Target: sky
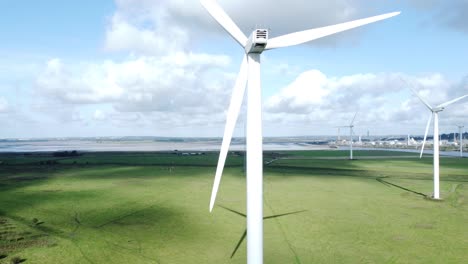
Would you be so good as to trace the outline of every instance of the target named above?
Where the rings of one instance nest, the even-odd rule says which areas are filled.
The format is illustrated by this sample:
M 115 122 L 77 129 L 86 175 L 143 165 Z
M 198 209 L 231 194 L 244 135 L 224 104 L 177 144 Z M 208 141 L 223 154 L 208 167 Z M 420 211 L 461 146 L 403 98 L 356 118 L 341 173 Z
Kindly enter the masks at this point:
M 58 1 L 0 0 L 0 124 L 0 138 L 91 137 L 114 136 L 221 137 L 232 90 L 244 51 L 210 16 L 197 0 L 146 0 Z M 396 11 L 402 12 L 399 16 L 301 45 L 263 52 L 262 57 L 263 132 L 265 136 L 305 136 L 337 134 L 337 126 L 348 125 L 356 112 L 355 131 L 356 135 L 423 135 L 430 113 L 407 86 L 412 87 L 432 105 L 437 105 L 468 93 L 468 0 L 439 1 L 435 0 L 366 1 L 362 0 L 278 0 L 274 1 L 260 0 L 217 0 L 248 37 L 254 28 L 269 28 L 270 37 Z M 440 115 L 440 133 L 457 132 L 456 125 L 468 125 L 468 98 L 446 108 Z M 243 136 L 245 125 L 245 105 L 235 130 L 235 136 Z

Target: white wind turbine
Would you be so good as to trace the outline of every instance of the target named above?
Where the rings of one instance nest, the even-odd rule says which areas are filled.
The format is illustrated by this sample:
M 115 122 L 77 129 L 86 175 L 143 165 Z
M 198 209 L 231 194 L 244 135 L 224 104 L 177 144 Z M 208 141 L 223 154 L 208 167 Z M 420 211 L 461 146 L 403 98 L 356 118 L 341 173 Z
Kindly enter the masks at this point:
M 433 199 L 440 199 L 439 182 L 439 125 L 439 121 L 438 114 L 444 110 L 448 106 L 468 96 L 468 94 L 438 105 L 435 107 L 433 107 L 425 100 L 409 85 L 408 86 L 411 90 L 420 100 L 431 112 L 426 128 L 423 142 L 420 155 L 420 159 L 422 157 L 427 136 L 432 118 L 434 118 L 433 139 L 433 146 L 434 150 L 433 157 L 433 164 L 434 184 L 434 188 Z
M 465 126 L 461 125 L 456 126 L 459 128 L 459 136 L 460 152 L 460 157 L 463 157 L 463 137 L 462 128 L 465 128 L 463 127 Z
M 266 50 L 296 45 L 388 18 L 398 15 L 401 12 L 395 12 L 325 27 L 307 30 L 268 39 L 268 29 L 255 29 L 248 38 L 224 11 L 215 0 L 200 0 L 201 3 L 210 14 L 231 36 L 244 49 L 245 55 L 234 87 L 228 112 L 222 144 L 212 191 L 209 208 L 212 212 L 222 173 L 233 132 L 240 110 L 246 86 L 248 86 L 247 93 L 246 149 L 247 199 L 247 260 L 249 264 L 263 263 L 263 179 L 262 134 L 262 128 L 260 68 L 260 54 Z
M 336 143 L 337 141 L 337 146 L 339 142 L 341 137 L 340 136 L 340 127 L 338 127 L 338 132 L 337 139 Z
M 342 127 L 346 127 L 350 129 L 350 138 L 349 142 L 350 150 L 350 160 L 353 160 L 353 138 L 354 130 L 353 132 L 354 125 L 354 121 L 356 117 L 357 113 L 358 112 L 356 112 L 350 124 L 351 125 L 345 126 L 339 126 Z

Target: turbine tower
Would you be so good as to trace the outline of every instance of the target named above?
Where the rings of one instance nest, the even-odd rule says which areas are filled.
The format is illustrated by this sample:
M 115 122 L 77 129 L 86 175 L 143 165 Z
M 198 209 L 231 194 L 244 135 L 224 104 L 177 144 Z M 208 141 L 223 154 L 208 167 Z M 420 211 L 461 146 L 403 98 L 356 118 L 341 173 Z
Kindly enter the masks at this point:
M 248 38 L 232 20 L 215 0 L 200 0 L 201 3 L 210 14 L 243 49 L 245 53 L 237 79 L 233 90 L 230 104 L 227 114 L 227 119 L 211 196 L 209 210 L 212 211 L 219 186 L 222 173 L 233 132 L 240 110 L 246 86 L 247 86 L 247 111 L 246 132 L 247 216 L 247 263 L 252 264 L 263 263 L 263 168 L 261 94 L 260 71 L 260 56 L 263 51 L 278 48 L 286 47 L 300 44 L 340 32 L 392 17 L 397 15 L 401 12 L 395 12 L 325 27 L 297 32 L 269 39 L 267 29 L 255 29 Z
M 439 116 L 438 118 L 439 113 L 443 111 L 446 107 L 468 96 L 468 94 L 457 98 L 452 100 L 433 107 L 425 100 L 409 85 L 408 86 L 409 88 L 420 100 L 428 109 L 431 113 L 427 124 L 423 142 L 420 155 L 420 159 L 422 157 L 427 136 L 430 125 L 433 117 L 434 118 L 433 139 L 433 146 L 434 150 L 433 157 L 434 191 L 433 195 L 433 199 L 440 199 L 439 174 Z M 404 79 L 403 81 L 408 84 Z
M 459 131 L 459 136 L 460 152 L 460 157 L 463 157 L 463 139 L 462 128 L 464 128 L 464 126 L 462 125 L 458 125 Z

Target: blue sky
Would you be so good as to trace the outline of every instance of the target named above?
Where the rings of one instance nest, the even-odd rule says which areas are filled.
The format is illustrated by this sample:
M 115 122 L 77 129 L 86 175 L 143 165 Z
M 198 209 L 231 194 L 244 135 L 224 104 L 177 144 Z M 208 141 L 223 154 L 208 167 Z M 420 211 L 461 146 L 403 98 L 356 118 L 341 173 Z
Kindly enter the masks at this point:
M 1 1 L 0 6 L 2 15 L 0 29 L 4 33 L 0 38 L 2 45 L 2 50 L 17 53 L 30 53 L 48 56 L 62 56 L 80 59 L 78 56 L 87 56 L 81 58 L 92 57 L 101 54 L 102 44 L 106 28 L 107 21 L 115 9 L 115 4 L 111 1 L 99 1 L 99 2 L 87 0 L 81 1 L 57 1 L 53 0 L 35 1 L 20 0 L 16 1 Z
M 221 136 L 231 91 L 242 57 L 242 50 L 216 23 L 196 1 L 173 0 L 159 1 L 133 0 L 101 1 L 34 1 L 18 0 L 0 2 L 0 85 L 0 120 L 3 124 L 0 138 L 37 137 L 150 135 L 155 136 Z M 407 80 L 432 103 L 437 104 L 468 93 L 468 22 L 464 16 L 468 10 L 468 2 L 464 0 L 453 1 L 449 4 L 436 0 L 389 1 L 337 0 L 332 2 L 326 1 L 281 0 L 272 5 L 267 0 L 235 1 L 219 0 L 220 4 L 246 34 L 258 24 L 270 28 L 272 36 L 395 11 L 403 11 L 399 16 L 308 44 L 265 52 L 262 56 L 262 78 L 264 105 L 264 134 L 269 136 L 319 135 L 336 133 L 335 126 L 348 122 L 357 109 L 356 130 L 358 134 L 401 134 L 422 134 L 429 113 L 401 82 L 400 78 Z M 452 132 L 455 124 L 467 123 L 468 102 L 462 101 L 441 113 L 441 132 Z M 244 119 L 241 115 L 235 135 L 243 135 Z M 262 7 L 263 13 L 254 12 Z

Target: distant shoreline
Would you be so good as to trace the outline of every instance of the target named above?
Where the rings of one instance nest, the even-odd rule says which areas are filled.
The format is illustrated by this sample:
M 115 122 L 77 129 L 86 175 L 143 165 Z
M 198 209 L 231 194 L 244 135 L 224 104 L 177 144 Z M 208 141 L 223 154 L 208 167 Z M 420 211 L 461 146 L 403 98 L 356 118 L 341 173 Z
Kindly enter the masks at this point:
M 38 141 L 16 142 L 0 142 L 0 153 L 21 153 L 70 151 L 74 150 L 84 152 L 150 152 L 173 151 L 219 151 L 221 146 L 221 141 L 209 141 L 171 142 L 149 141 L 104 141 L 100 142 L 77 140 L 69 141 Z M 318 145 L 310 143 L 298 142 L 264 142 L 264 150 L 319 150 L 330 149 L 329 145 Z M 233 142 L 230 147 L 230 151 L 241 151 L 245 150 L 245 146 L 244 142 Z
M 116 139 L 80 139 L 38 140 L 0 141 L 0 153 L 50 153 L 64 151 L 93 152 L 172 152 L 176 151 L 183 152 L 219 152 L 222 140 L 218 138 L 155 138 L 151 139 L 147 138 L 140 138 L 139 140 L 135 138 L 130 140 Z M 288 138 L 264 138 L 263 147 L 263 151 L 296 151 L 319 150 L 349 150 L 349 146 L 338 146 L 329 144 L 330 141 L 321 137 L 292 137 Z M 392 147 L 386 146 L 364 147 L 355 144 L 354 150 L 374 150 L 395 151 L 415 153 L 420 151 L 413 148 Z M 233 138 L 229 150 L 232 151 L 245 151 L 245 143 L 244 138 Z M 441 155 L 448 156 L 459 156 L 458 151 L 441 151 Z M 431 150 L 427 149 L 424 155 L 431 155 Z M 464 153 L 464 157 L 468 157 L 468 153 Z

